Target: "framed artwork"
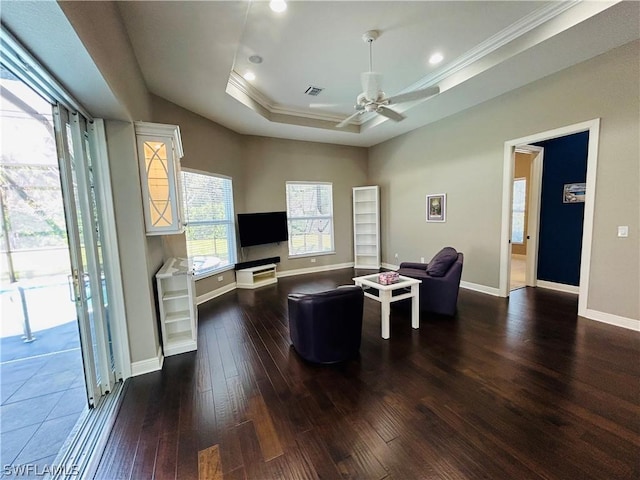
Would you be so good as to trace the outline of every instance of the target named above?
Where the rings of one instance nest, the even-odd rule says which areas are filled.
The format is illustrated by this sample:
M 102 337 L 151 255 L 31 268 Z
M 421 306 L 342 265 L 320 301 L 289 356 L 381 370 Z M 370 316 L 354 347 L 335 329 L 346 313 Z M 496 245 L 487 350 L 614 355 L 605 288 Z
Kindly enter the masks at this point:
M 426 196 L 426 222 L 446 222 L 446 194 L 433 194 Z
M 585 203 L 586 183 L 572 183 L 570 184 L 564 184 L 563 193 L 563 203 Z

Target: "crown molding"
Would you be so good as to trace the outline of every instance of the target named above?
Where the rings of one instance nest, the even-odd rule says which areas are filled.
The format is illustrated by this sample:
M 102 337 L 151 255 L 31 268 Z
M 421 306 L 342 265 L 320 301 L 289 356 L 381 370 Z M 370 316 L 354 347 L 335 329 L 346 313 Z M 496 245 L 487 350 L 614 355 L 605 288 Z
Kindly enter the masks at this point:
M 421 79 L 398 93 L 399 94 L 436 85 L 489 55 L 583 2 L 583 0 L 571 0 L 567 1 L 552 2 L 529 14 L 515 22 L 440 69 Z M 229 76 L 226 92 L 271 122 L 296 124 L 328 129 L 336 129 L 335 125 L 345 117 L 329 113 L 320 113 L 300 108 L 278 104 L 243 78 L 233 69 Z M 387 120 L 386 118 L 365 113 L 341 131 L 358 133 Z M 422 102 L 418 100 L 406 106 L 397 108 L 399 112 L 407 111 L 414 105 Z
M 485 57 L 499 49 L 563 13 L 581 3 L 584 0 L 572 0 L 564 2 L 553 2 L 527 15 L 478 45 L 445 66 L 411 85 L 399 93 L 403 93 L 417 89 L 436 85 L 442 81 Z
M 269 120 L 281 123 L 300 124 L 301 122 L 294 119 L 306 119 L 305 125 L 328 129 L 334 129 L 336 124 L 343 120 L 345 116 L 329 113 L 322 113 L 284 105 L 276 103 L 261 91 L 249 83 L 239 74 L 236 71 L 232 70 L 229 76 L 226 92 L 245 105 Z M 361 122 L 352 122 L 351 126 L 355 128 L 344 130 L 359 133 Z

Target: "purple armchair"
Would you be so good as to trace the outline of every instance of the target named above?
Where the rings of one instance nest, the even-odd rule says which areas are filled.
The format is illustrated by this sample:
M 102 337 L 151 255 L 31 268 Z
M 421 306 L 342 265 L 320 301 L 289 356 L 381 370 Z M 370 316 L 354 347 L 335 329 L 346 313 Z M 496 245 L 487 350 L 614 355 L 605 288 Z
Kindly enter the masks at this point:
M 339 287 L 329 291 L 307 294 L 288 294 L 288 301 L 289 333 L 294 348 L 300 356 L 311 362 L 326 364 L 341 362 L 356 357 L 360 350 L 363 316 L 364 294 L 361 287 L 352 285 Z
M 456 315 L 457 301 L 463 265 L 463 254 L 450 247 L 445 247 L 433 257 L 431 261 L 427 264 L 422 263 L 406 262 L 401 263 L 398 273 L 401 275 L 421 280 L 422 282 L 419 287 L 420 310 L 450 316 Z

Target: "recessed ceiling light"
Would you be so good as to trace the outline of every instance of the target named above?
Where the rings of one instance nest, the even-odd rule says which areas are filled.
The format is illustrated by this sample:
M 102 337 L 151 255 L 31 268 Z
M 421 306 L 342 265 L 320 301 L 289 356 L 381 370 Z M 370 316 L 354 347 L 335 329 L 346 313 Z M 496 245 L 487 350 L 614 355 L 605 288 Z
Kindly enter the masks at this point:
M 433 65 L 440 63 L 443 59 L 443 55 L 440 53 L 434 53 L 429 59 L 429 63 Z
M 252 81 L 256 79 L 256 77 L 254 73 L 250 71 L 247 71 L 243 76 L 244 79 L 248 81 Z
M 272 11 L 279 13 L 283 12 L 287 9 L 287 5 L 285 0 L 271 0 L 269 4 L 270 7 Z

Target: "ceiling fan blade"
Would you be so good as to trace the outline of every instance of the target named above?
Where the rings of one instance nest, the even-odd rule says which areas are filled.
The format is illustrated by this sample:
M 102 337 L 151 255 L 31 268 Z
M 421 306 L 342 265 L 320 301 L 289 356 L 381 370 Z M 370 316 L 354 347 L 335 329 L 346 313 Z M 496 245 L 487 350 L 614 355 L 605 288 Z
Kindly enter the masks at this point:
M 417 100 L 429 97 L 437 94 L 441 91 L 437 85 L 433 87 L 429 87 L 393 96 L 386 99 L 389 104 L 395 104 Z
M 364 113 L 364 109 L 356 112 L 345 119 L 336 125 L 337 128 L 341 128 L 346 126 L 347 125 L 356 117 Z
M 361 82 L 364 95 L 367 100 L 372 101 L 377 101 L 379 94 L 381 85 L 382 75 L 378 73 L 374 72 L 362 72 L 361 75 Z
M 404 120 L 406 116 L 381 104 L 376 110 L 377 113 L 388 118 L 397 122 Z

